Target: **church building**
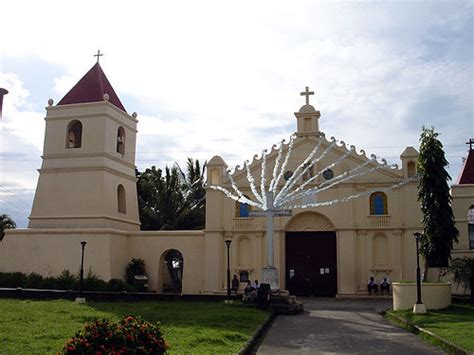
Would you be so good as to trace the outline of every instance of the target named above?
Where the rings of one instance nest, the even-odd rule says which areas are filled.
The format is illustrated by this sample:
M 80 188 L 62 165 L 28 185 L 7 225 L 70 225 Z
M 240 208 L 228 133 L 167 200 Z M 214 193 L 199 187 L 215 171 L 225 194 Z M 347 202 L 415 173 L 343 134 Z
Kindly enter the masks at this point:
M 320 128 L 320 112 L 308 103 L 310 92 L 306 89 L 306 104 L 294 113 L 295 131 L 292 140 L 272 147 L 270 151 L 248 163 L 248 169 L 238 166 L 232 173 L 222 157 L 214 156 L 207 162 L 206 217 L 205 229 L 200 231 L 141 231 L 138 211 L 135 169 L 136 136 L 139 125 L 136 113 L 129 114 L 97 62 L 57 104 L 50 99 L 46 108 L 44 148 L 38 182 L 28 228 L 8 230 L 0 245 L 0 272 L 40 273 L 44 276 L 58 276 L 64 269 L 76 274 L 80 264 L 81 241 L 86 241 L 85 268 L 102 279 L 124 278 L 126 266 L 132 258 L 142 258 L 146 264 L 150 291 L 189 294 L 222 294 L 226 292 L 226 271 L 228 250 L 231 274 L 237 274 L 241 281 L 262 279 L 262 269 L 266 267 L 269 249 L 278 275 L 278 287 L 296 295 L 328 296 L 366 294 L 367 279 L 372 276 L 379 280 L 386 275 L 391 281 L 414 280 L 416 256 L 413 233 L 422 231 L 420 206 L 417 200 L 416 162 L 418 153 L 414 147 L 406 147 L 400 155 L 401 167 L 391 167 L 342 142 L 327 138 Z M 460 177 L 452 187 L 453 208 L 460 235 L 452 257 L 474 256 L 474 153 L 472 143 Z M 270 183 L 280 192 L 289 180 L 308 189 L 319 190 L 317 195 L 301 197 L 288 214 L 276 214 L 273 219 L 273 234 L 270 251 L 266 238 L 267 226 L 265 217 L 258 214 L 254 206 L 245 202 L 255 194 L 249 181 L 249 173 L 257 187 L 270 190 Z M 242 192 L 242 200 L 236 201 L 212 186 L 219 186 L 230 191 L 236 188 Z M 272 172 L 286 153 L 288 158 L 281 176 L 273 180 Z M 305 163 L 315 147 L 319 147 L 319 155 Z M 367 174 L 356 174 L 362 167 L 367 167 Z M 303 168 L 304 174 L 291 180 Z M 315 201 L 329 202 L 316 206 Z M 262 174 L 263 159 L 267 167 Z M 345 181 L 343 176 L 353 176 Z

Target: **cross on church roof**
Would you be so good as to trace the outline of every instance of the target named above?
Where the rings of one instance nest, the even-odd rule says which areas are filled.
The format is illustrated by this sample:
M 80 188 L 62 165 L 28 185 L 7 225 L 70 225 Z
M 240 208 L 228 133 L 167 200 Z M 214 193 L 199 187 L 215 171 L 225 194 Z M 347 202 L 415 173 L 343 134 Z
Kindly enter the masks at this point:
M 307 85 L 305 91 L 300 93 L 301 96 L 306 96 L 306 105 L 309 105 L 309 97 L 310 95 L 314 95 L 314 91 L 309 91 L 309 89 Z
M 468 144 L 469 144 L 469 148 L 471 148 L 468 150 L 472 151 L 473 150 L 474 140 L 474 139 L 470 138 L 468 142 L 465 143 Z
M 99 60 L 101 56 L 102 56 L 104 55 L 100 53 L 100 50 L 98 50 L 97 54 L 93 55 L 96 57 L 97 57 L 97 63 L 99 63 Z

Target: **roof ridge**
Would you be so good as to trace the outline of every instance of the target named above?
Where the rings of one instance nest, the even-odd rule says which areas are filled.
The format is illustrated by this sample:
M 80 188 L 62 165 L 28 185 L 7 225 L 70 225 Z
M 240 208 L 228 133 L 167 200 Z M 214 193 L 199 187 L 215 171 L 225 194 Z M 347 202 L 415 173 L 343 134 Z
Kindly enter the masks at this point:
M 107 93 L 109 97 L 108 101 L 115 106 L 125 112 L 126 110 L 102 69 L 99 63 L 95 63 L 89 70 L 63 98 L 58 102 L 58 106 L 62 105 L 95 102 L 100 102 L 104 101 L 104 94 Z
M 474 150 L 470 149 L 467 157 L 465 161 L 460 174 L 458 178 L 457 184 L 474 184 Z

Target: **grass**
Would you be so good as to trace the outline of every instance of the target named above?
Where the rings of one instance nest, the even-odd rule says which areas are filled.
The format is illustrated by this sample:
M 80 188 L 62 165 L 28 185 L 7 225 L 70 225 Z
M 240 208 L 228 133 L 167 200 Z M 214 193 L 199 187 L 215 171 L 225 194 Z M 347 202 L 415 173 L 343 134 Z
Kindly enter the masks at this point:
M 403 318 L 425 329 L 430 331 L 439 336 L 469 351 L 474 351 L 474 305 L 453 305 L 444 310 L 434 311 L 430 311 L 424 315 L 418 314 L 413 314 L 411 310 L 397 311 L 389 311 L 389 313 Z
M 67 300 L 43 301 L 14 300 L 0 299 L 0 354 L 35 354 L 56 353 L 70 337 L 86 323 L 99 318 L 119 319 L 127 315 L 138 315 L 150 322 L 161 322 L 164 335 L 170 346 L 170 353 L 236 353 L 251 337 L 260 325 L 269 317 L 268 313 L 238 304 L 227 305 L 222 302 L 190 302 L 176 301 L 136 302 L 132 303 L 120 302 L 101 303 L 95 302 L 79 305 Z

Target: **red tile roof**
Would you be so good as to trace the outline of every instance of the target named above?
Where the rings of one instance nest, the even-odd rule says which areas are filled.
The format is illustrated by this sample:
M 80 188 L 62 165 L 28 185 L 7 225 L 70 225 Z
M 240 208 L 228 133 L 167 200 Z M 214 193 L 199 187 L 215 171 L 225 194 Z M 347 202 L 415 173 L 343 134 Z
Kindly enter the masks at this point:
M 465 162 L 461 173 L 458 180 L 458 184 L 474 184 L 474 149 L 470 149 L 468 155 L 468 156 Z
M 99 102 L 104 101 L 103 94 L 109 94 L 109 102 L 118 108 L 126 112 L 124 107 L 102 69 L 97 62 L 79 81 L 59 102 L 58 105 L 74 104 L 78 103 Z

